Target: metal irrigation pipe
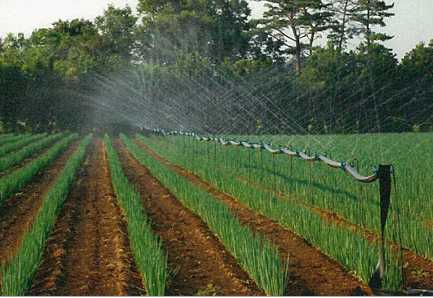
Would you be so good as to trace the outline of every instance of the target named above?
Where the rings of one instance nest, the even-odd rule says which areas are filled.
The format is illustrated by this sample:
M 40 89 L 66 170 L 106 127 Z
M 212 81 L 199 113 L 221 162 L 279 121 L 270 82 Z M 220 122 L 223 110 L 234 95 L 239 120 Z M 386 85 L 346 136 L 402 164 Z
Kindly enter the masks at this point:
M 309 155 L 304 152 L 293 150 L 287 147 L 274 149 L 269 144 L 261 143 L 255 143 L 246 141 L 224 140 L 223 138 L 209 137 L 201 137 L 194 133 L 183 132 L 179 131 L 172 131 L 168 133 L 161 129 L 154 129 L 153 133 L 164 135 L 179 135 L 192 137 L 199 141 L 213 142 L 218 143 L 224 146 L 236 146 L 251 149 L 260 149 L 260 154 L 264 151 L 270 152 L 273 156 L 279 154 L 284 154 L 290 157 L 296 157 L 301 159 L 310 163 L 310 167 L 315 162 L 323 162 L 331 168 L 340 169 L 353 177 L 356 181 L 369 184 L 379 180 L 380 206 L 380 219 L 381 223 L 380 228 L 379 260 L 376 268 L 369 282 L 369 286 L 374 289 L 380 289 L 384 277 L 386 272 L 385 236 L 386 226 L 391 201 L 392 181 L 392 177 L 393 169 L 392 165 L 379 165 L 372 175 L 364 176 L 359 173 L 357 168 L 353 167 L 347 162 L 342 162 L 331 159 L 322 154 Z

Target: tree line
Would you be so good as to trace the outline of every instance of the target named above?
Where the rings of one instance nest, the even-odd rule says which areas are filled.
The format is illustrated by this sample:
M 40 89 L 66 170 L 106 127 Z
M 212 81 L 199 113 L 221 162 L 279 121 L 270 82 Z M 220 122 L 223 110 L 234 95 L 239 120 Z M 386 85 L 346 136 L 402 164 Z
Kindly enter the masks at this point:
M 204 94 L 190 91 L 186 93 L 188 82 L 193 81 L 216 94 L 226 86 L 253 82 L 256 87 L 249 93 L 256 101 L 243 98 L 241 104 L 233 98 L 218 98 L 218 102 L 234 112 L 244 104 L 254 116 L 243 122 L 230 119 L 208 117 L 205 112 L 198 120 L 208 132 L 218 132 L 221 124 L 230 121 L 232 132 L 255 133 L 330 133 L 414 131 L 432 130 L 433 78 L 433 40 L 428 44 L 419 44 L 400 61 L 383 43 L 393 37 L 383 33 L 387 20 L 394 16 L 392 12 L 393 5 L 381 0 L 273 0 L 265 1 L 262 19 L 251 18 L 251 10 L 246 0 L 140 0 L 135 12 L 129 7 L 120 8 L 109 5 L 104 13 L 93 20 L 76 19 L 67 21 L 59 20 L 47 28 L 35 29 L 30 36 L 9 34 L 0 40 L 0 129 L 6 131 L 84 130 L 134 124 L 128 122 L 129 107 L 124 93 L 113 97 L 111 104 L 124 112 L 118 115 L 105 103 L 98 102 L 98 98 L 111 95 L 100 91 L 102 87 L 108 84 L 107 77 L 128 77 L 128 84 L 137 85 L 137 90 L 124 90 L 131 97 L 149 96 L 156 107 L 165 103 L 169 92 L 161 92 L 162 86 L 173 93 L 181 110 L 185 99 Z M 301 127 L 298 131 L 282 121 L 288 116 Z M 268 104 L 264 110 L 257 100 L 265 97 Z M 140 75 L 130 77 L 131 70 Z

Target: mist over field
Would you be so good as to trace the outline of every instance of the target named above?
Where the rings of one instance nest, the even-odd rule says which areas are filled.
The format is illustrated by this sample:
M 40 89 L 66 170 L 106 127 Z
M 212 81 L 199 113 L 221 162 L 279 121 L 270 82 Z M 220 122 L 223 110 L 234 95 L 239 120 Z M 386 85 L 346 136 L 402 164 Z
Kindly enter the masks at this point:
M 0 3 L 0 240 L 0 294 L 6 296 L 292 296 L 432 295 L 433 289 L 433 83 L 432 1 L 334 0 L 277 0 L 249 2 L 245 0 L 179 0 L 95 1 L 6 1 Z

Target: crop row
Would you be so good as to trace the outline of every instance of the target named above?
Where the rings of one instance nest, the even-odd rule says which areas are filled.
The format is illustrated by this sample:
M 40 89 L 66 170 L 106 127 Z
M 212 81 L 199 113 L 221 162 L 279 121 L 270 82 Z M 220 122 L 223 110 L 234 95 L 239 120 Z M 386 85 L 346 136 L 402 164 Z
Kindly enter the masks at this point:
M 230 194 L 245 205 L 261 214 L 270 218 L 300 235 L 313 245 L 332 258 L 338 261 L 367 284 L 377 264 L 378 250 L 377 245 L 369 242 L 351 231 L 324 221 L 321 217 L 310 210 L 289 200 L 283 200 L 260 188 L 252 187 L 239 179 L 240 170 L 234 166 L 242 164 L 233 160 L 239 161 L 239 155 L 230 155 L 226 152 L 232 149 L 225 148 L 219 150 L 215 153 L 216 147 L 196 142 L 197 144 L 177 138 L 173 138 L 169 141 L 158 138 L 147 138 L 137 137 L 161 155 L 194 172 L 216 186 L 223 191 Z M 397 258 L 391 257 L 388 263 L 388 270 L 384 284 L 384 287 L 390 290 L 397 290 L 401 284 L 401 271 Z M 259 183 L 266 183 L 271 187 L 276 183 L 271 176 L 261 176 Z M 246 162 L 254 159 L 258 162 L 264 157 L 248 155 L 255 153 L 251 151 L 247 155 Z M 246 169 L 245 176 L 250 178 L 254 175 Z M 260 165 L 251 163 L 251 168 L 256 166 L 261 169 Z M 200 146 L 209 146 L 203 150 Z M 218 163 L 213 159 L 218 156 Z M 388 255 L 394 255 L 389 250 Z M 305 162 L 299 166 L 306 166 Z
M 433 205 L 425 203 L 433 200 L 433 174 L 431 170 L 433 141 L 431 133 L 385 134 L 311 137 L 314 139 L 307 142 L 307 137 L 298 136 L 290 138 L 291 144 L 296 143 L 300 146 L 314 146 L 310 143 L 315 141 L 315 146 L 332 153 L 333 156 L 347 160 L 352 160 L 353 164 L 364 172 L 371 172 L 372 166 L 382 163 L 392 164 L 396 181 L 393 187 L 391 202 L 395 215 L 389 220 L 389 232 L 396 240 L 401 226 L 401 239 L 403 246 L 426 258 L 433 260 L 433 231 L 430 224 L 433 219 Z M 255 167 L 249 167 L 248 157 L 249 151 L 225 148 L 224 152 L 225 168 L 238 175 L 250 176 L 251 184 L 260 184 L 265 178 L 273 182 L 273 187 L 276 191 L 284 193 L 291 197 L 340 214 L 354 223 L 371 230 L 378 232 L 380 225 L 378 191 L 378 185 L 363 185 L 353 181 L 343 173 L 331 171 L 322 165 L 307 166 L 301 161 L 276 156 L 274 161 L 272 156 L 268 154 L 263 154 L 253 163 Z M 205 144 L 195 144 L 194 149 L 202 154 L 208 151 Z M 288 138 L 275 136 L 268 139 L 281 144 L 287 142 Z M 257 137 L 251 139 L 258 141 Z M 253 156 L 258 154 L 253 152 Z
M 71 186 L 75 178 L 76 173 L 85 155 L 86 149 L 92 138 L 90 135 L 81 141 L 80 145 L 67 162 L 64 168 L 44 198 L 42 206 L 38 213 L 37 217 L 30 230 L 25 236 L 17 253 L 11 261 L 1 267 L 1 271 L 2 285 L 1 294 L 7 296 L 20 296 L 24 295 L 30 286 L 31 281 L 41 261 L 46 241 L 50 233 L 53 228 L 57 217 L 69 192 Z M 69 140 L 76 137 L 70 136 Z
M 27 184 L 36 174 L 42 170 L 47 166 L 55 159 L 68 147 L 70 143 L 78 137 L 78 134 L 73 134 L 64 138 L 51 147 L 47 152 L 33 160 L 21 168 L 13 172 L 6 176 L 0 177 L 0 205 L 13 194 L 20 190 L 23 186 Z
M 34 135 L 25 135 L 25 137 L 24 138 L 17 141 L 9 142 L 0 147 L 0 157 L 2 157 L 8 153 L 19 149 L 22 147 L 27 145 L 41 138 L 46 136 L 46 134 L 38 134 Z
M 215 233 L 227 249 L 237 260 L 241 266 L 267 295 L 283 295 L 284 293 L 287 281 L 288 264 L 281 260 L 277 248 L 272 244 L 259 235 L 255 235 L 249 228 L 242 226 L 238 220 L 231 212 L 227 206 L 214 198 L 207 192 L 199 188 L 191 183 L 183 177 L 171 171 L 159 162 L 155 160 L 145 153 L 127 137 L 123 135 L 120 137 L 128 149 L 139 162 L 148 168 L 155 177 L 162 183 L 189 209 L 201 217 L 203 221 L 207 224 L 210 230 Z
M 1 146 L 8 143 L 18 141 L 25 138 L 29 136 L 29 134 L 24 134 L 16 135 L 12 134 L 8 134 L 6 135 L 2 135 L 0 138 L 0 146 Z
M 10 167 L 18 164 L 27 158 L 31 156 L 41 150 L 45 148 L 52 143 L 57 140 L 64 136 L 64 134 L 55 134 L 42 139 L 31 144 L 25 147 L 20 150 L 0 158 L 0 172 L 6 170 Z
M 153 233 L 150 222 L 142 206 L 140 195 L 124 174 L 117 154 L 112 145 L 110 138 L 107 135 L 104 140 L 109 164 L 113 187 L 122 209 L 126 216 L 128 233 L 132 252 L 139 271 L 142 275 L 148 296 L 163 296 L 165 292 L 168 273 L 167 266 L 167 258 L 163 250 L 160 239 Z

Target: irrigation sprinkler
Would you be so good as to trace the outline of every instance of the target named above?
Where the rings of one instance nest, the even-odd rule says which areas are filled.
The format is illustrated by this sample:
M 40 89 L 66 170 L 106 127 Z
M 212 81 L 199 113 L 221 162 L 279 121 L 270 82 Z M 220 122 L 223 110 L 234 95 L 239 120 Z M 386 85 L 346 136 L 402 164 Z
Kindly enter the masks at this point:
M 382 261 L 381 272 L 381 277 L 383 277 L 385 270 L 385 229 L 389 211 L 390 204 L 391 188 L 391 165 L 379 165 L 378 174 L 379 179 L 380 195 L 381 224 L 381 251 L 382 249 L 381 256 Z
M 381 282 L 385 276 L 386 266 L 385 243 L 385 229 L 389 211 L 390 204 L 391 188 L 392 182 L 391 184 L 392 165 L 379 165 L 377 172 L 377 176 L 379 181 L 380 203 L 380 211 L 381 225 L 380 230 L 381 234 L 380 237 L 380 241 L 379 260 L 378 265 L 369 282 L 369 286 L 374 289 L 381 289 Z
M 368 284 L 374 290 L 380 290 L 386 273 L 386 263 L 387 257 L 385 252 L 386 240 L 386 225 L 389 213 L 391 202 L 393 165 L 379 165 L 372 175 L 366 176 L 360 174 L 357 165 L 353 166 L 346 162 L 342 162 L 334 160 L 322 154 L 312 154 L 309 152 L 294 150 L 290 147 L 280 148 L 276 149 L 265 143 L 259 144 L 247 141 L 225 140 L 222 138 L 215 139 L 215 144 L 219 143 L 224 146 L 232 146 L 241 147 L 249 149 L 259 149 L 262 162 L 262 155 L 265 151 L 272 154 L 272 164 L 275 172 L 275 162 L 274 157 L 279 154 L 283 154 L 291 158 L 299 158 L 310 164 L 310 185 L 312 182 L 312 165 L 316 162 L 321 162 L 334 169 L 343 171 L 351 176 L 355 181 L 366 184 L 370 184 L 378 181 L 379 185 L 380 213 L 380 233 L 379 256 L 379 260 L 375 270 Z M 194 134 L 196 140 L 201 141 L 205 141 L 212 140 L 212 138 L 198 136 Z M 167 135 L 163 130 L 155 129 L 154 133 L 163 135 Z M 190 135 L 183 133 L 172 133 L 175 135 Z
M 251 169 L 252 171 L 251 166 L 252 168 L 251 161 L 251 150 L 248 150 L 248 180 L 251 180 Z

